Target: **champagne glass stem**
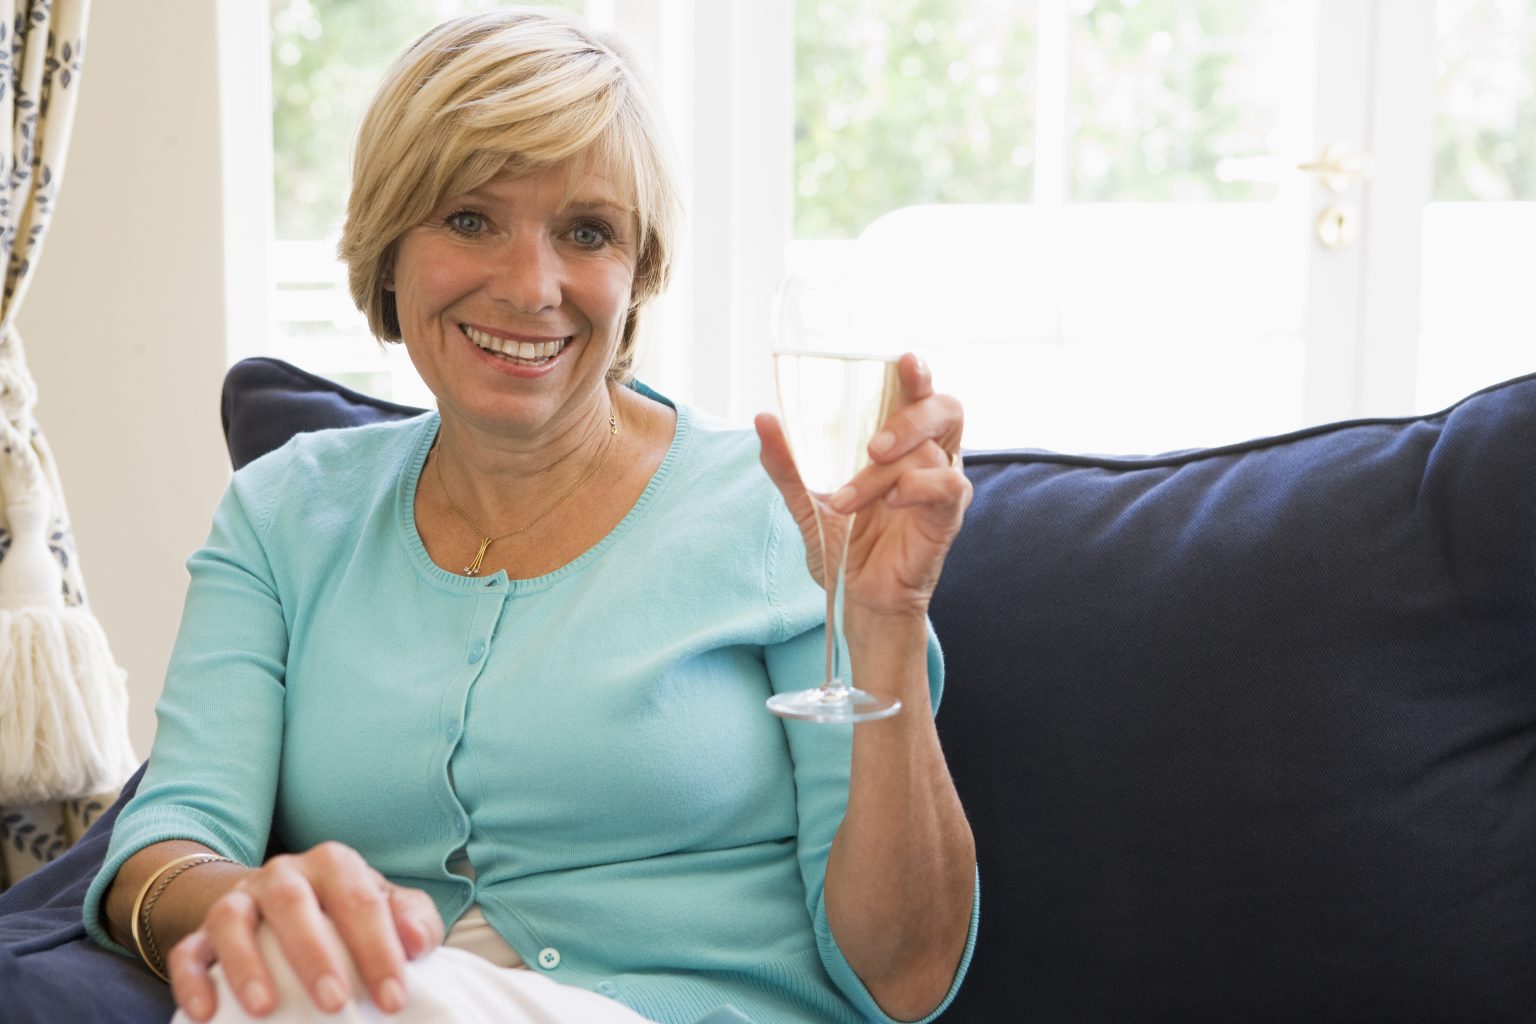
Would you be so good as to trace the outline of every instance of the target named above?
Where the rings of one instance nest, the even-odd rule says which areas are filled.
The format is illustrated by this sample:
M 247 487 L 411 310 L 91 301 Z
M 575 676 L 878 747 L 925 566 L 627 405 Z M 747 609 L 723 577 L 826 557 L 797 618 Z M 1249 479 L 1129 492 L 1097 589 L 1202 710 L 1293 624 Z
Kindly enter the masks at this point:
M 820 537 L 826 602 L 826 670 L 822 690 L 829 696 L 836 694 L 841 697 L 850 687 L 851 680 L 845 674 L 846 667 L 840 664 L 843 633 L 843 616 L 845 597 L 845 565 L 851 537 L 854 515 L 837 513 L 819 496 L 813 496 L 812 502 Z

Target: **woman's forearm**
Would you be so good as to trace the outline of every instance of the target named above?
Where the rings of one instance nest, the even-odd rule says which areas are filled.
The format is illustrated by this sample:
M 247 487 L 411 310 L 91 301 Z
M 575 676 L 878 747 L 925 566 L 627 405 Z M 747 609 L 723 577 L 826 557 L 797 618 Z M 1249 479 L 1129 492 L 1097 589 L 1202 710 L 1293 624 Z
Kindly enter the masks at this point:
M 152 924 L 154 938 L 163 959 L 180 939 L 200 925 L 209 905 L 241 880 L 251 870 L 240 865 L 213 861 L 178 875 L 162 892 L 153 909 Z M 174 860 L 192 855 L 215 855 L 214 851 L 196 842 L 175 840 L 157 843 L 144 848 L 125 861 L 107 891 L 103 904 L 104 923 L 110 936 L 119 943 L 138 953 L 132 938 L 132 917 L 135 903 L 146 884 Z
M 946 994 L 966 945 L 974 892 L 975 855 L 973 838 L 948 772 L 931 713 L 927 672 L 927 625 L 924 616 L 863 616 L 851 608 L 846 625 L 855 684 L 864 689 L 900 697 L 904 706 L 898 716 L 855 726 L 848 810 L 829 857 L 826 884 L 827 915 L 839 948 L 884 1011 L 899 1019 L 917 1019 L 932 1011 Z

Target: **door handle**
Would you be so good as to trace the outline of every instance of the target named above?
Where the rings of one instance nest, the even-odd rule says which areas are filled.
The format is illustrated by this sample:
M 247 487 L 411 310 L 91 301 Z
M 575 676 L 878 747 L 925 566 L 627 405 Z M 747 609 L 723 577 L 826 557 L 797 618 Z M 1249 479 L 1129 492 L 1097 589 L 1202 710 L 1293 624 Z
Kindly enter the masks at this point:
M 1314 160 L 1296 165 L 1297 170 L 1314 175 L 1325 189 L 1338 194 L 1346 192 L 1355 181 L 1367 179 L 1372 175 L 1372 162 L 1370 154 L 1356 152 L 1347 143 L 1333 142 L 1325 146 Z

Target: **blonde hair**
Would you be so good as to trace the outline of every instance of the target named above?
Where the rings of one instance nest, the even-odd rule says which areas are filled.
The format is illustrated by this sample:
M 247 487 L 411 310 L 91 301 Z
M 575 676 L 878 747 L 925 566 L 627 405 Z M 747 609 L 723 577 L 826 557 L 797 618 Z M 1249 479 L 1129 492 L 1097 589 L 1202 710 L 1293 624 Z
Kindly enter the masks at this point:
M 633 365 L 640 312 L 668 283 L 680 215 L 678 191 L 667 149 L 648 88 L 623 44 L 555 10 L 511 7 L 445 21 L 418 40 L 389 68 L 360 126 L 353 161 L 353 180 L 338 254 L 347 265 L 351 296 L 381 341 L 400 341 L 401 331 L 394 293 L 386 288 L 398 239 L 410 228 L 423 222 L 445 198 L 477 188 L 498 177 L 525 173 L 570 160 L 583 167 L 594 161 L 621 186 L 629 185 L 638 220 L 639 246 L 628 314 L 609 379 L 627 381 Z

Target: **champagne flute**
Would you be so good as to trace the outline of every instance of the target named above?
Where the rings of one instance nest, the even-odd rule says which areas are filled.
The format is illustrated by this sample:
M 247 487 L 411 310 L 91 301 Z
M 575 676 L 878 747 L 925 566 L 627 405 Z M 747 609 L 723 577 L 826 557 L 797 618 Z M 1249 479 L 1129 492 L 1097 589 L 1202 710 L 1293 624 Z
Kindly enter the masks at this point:
M 869 462 L 867 444 L 893 410 L 900 390 L 896 359 L 828 351 L 828 343 L 850 344 L 856 331 L 849 290 L 831 282 L 815 283 L 791 277 L 781 285 L 776 301 L 775 377 L 785 433 L 801 479 L 813 506 L 821 552 L 827 607 L 825 634 L 825 677 L 819 687 L 774 695 L 766 703 L 779 716 L 825 723 L 850 723 L 886 718 L 900 710 L 900 701 L 853 688 L 843 657 L 844 568 L 855 515 L 836 512 L 829 499 Z

